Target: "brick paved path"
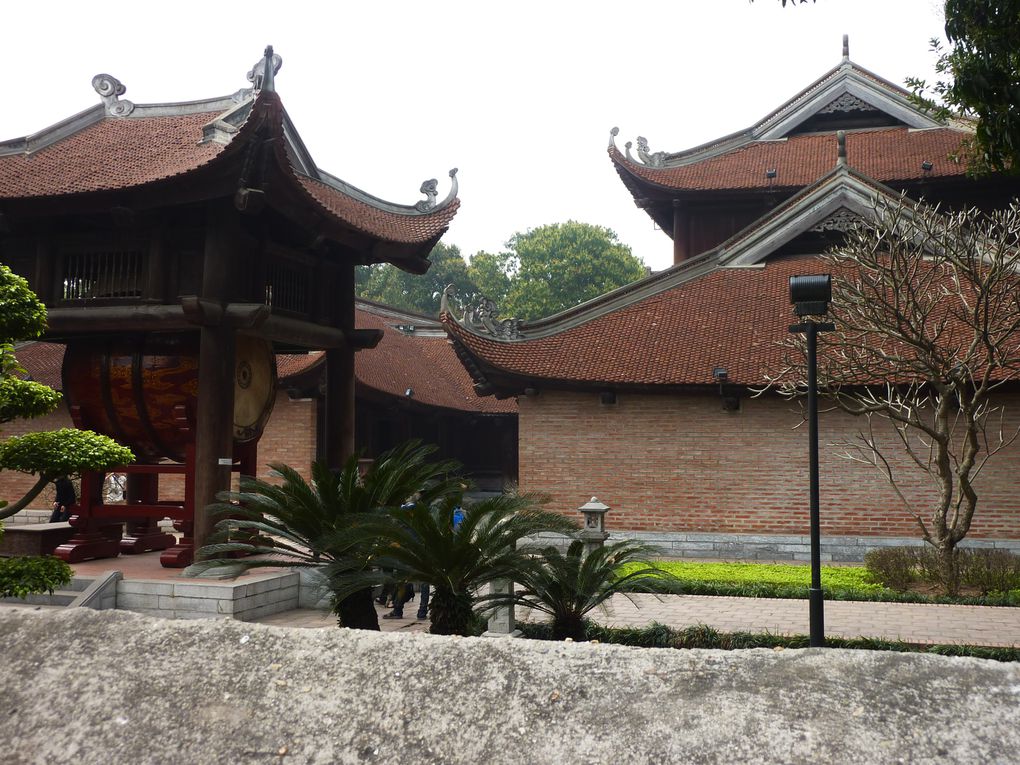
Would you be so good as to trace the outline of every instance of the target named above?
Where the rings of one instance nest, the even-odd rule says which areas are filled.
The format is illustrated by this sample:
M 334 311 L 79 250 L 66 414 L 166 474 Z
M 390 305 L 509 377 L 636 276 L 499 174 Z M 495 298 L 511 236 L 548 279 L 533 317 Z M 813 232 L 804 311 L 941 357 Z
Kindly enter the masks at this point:
M 833 601 L 825 601 L 824 608 L 826 635 L 830 637 L 872 637 L 921 644 L 958 644 L 992 646 L 1020 646 L 1020 608 Z M 808 633 L 808 601 L 802 600 L 674 595 L 634 595 L 633 602 L 619 595 L 610 602 L 608 613 L 597 610 L 592 614 L 597 622 L 615 626 L 646 626 L 654 621 L 676 628 L 705 624 L 725 632 L 744 631 L 791 635 Z M 326 613 L 304 609 L 274 615 L 258 620 L 263 623 L 300 627 L 335 627 L 335 620 Z M 409 618 L 401 620 L 379 620 L 383 631 L 426 631 L 429 623 L 413 619 L 414 608 L 404 608 Z M 379 607 L 380 616 L 386 611 Z
M 883 638 L 921 644 L 959 644 L 993 646 L 1020 646 L 1020 608 L 843 601 L 827 601 L 823 604 L 826 636 L 853 638 L 860 637 Z M 704 623 L 721 631 L 766 631 L 778 634 L 808 634 L 808 600 L 675 595 L 668 596 L 634 595 L 633 602 L 622 596 L 617 596 L 611 601 L 608 613 L 595 612 L 595 619 L 600 623 L 617 626 L 644 626 L 654 621 L 678 628 Z

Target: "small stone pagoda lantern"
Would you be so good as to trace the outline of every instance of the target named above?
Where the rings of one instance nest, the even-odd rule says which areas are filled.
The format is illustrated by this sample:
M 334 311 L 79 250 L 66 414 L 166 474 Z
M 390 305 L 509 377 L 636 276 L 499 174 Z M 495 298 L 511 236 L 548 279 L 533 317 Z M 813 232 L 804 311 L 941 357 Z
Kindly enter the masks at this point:
M 605 540 L 609 537 L 609 533 L 605 531 L 605 515 L 610 508 L 606 505 L 598 501 L 597 497 L 592 496 L 591 500 L 578 509 L 584 517 L 584 524 L 579 536 L 585 547 L 585 551 L 589 552 L 594 549 L 603 546 Z

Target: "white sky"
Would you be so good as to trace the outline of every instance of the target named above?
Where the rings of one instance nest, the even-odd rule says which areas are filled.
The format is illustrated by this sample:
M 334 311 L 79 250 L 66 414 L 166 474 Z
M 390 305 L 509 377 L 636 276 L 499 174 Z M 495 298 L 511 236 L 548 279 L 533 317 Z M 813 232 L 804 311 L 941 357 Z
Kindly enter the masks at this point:
M 944 36 L 939 0 L 825 0 L 783 9 L 777 0 L 695 0 L 613 3 L 585 0 L 422 2 L 193 2 L 51 2 L 4 4 L 0 34 L 7 64 L 6 93 L 0 112 L 0 140 L 28 135 L 100 101 L 89 82 L 101 71 L 119 78 L 128 89 L 123 97 L 140 104 L 224 96 L 248 85 L 244 75 L 271 42 L 283 61 L 276 88 L 318 166 L 384 199 L 409 205 L 422 198 L 417 189 L 425 178 L 439 178 L 441 199 L 449 189 L 448 170 L 458 166 L 462 207 L 443 241 L 458 245 L 466 256 L 480 250 L 498 251 L 514 232 L 571 219 L 607 226 L 656 270 L 671 264 L 672 243 L 633 202 L 605 154 L 610 128 L 620 126 L 619 146 L 645 135 L 653 151 L 677 151 L 746 128 L 840 62 L 842 34 L 849 33 L 851 60 L 899 84 L 909 75 L 933 77 L 929 38 Z

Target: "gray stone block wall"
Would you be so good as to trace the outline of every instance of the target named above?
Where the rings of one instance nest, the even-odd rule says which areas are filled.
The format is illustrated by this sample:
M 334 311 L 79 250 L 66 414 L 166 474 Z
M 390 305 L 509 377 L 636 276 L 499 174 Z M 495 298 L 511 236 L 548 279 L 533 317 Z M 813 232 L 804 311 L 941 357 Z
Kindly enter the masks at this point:
M 632 539 L 652 545 L 663 558 L 690 559 L 721 559 L 728 560 L 805 562 L 810 560 L 810 539 L 808 535 L 774 535 L 720 534 L 697 532 L 642 532 L 613 530 L 608 541 Z M 869 550 L 883 547 L 904 546 L 920 547 L 922 543 L 918 537 L 823 536 L 821 540 L 820 558 L 823 562 L 842 563 L 860 563 Z M 1006 549 L 1020 555 L 1020 540 L 964 540 L 961 547 Z M 563 537 L 556 535 L 542 535 L 529 541 L 534 544 L 562 543 Z

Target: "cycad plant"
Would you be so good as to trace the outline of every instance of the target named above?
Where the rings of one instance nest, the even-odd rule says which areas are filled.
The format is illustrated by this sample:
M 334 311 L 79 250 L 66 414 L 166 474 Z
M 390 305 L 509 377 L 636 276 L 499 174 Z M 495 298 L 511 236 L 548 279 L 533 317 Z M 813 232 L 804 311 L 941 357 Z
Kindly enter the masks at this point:
M 237 572 L 260 567 L 315 567 L 327 572 L 340 624 L 351 628 L 380 629 L 370 587 L 387 577 L 377 567 L 379 556 L 375 537 L 358 532 L 361 526 L 394 510 L 414 495 L 426 503 L 441 503 L 462 493 L 462 483 L 454 473 L 460 466 L 454 461 L 428 462 L 436 448 L 412 441 L 379 457 L 362 476 L 359 472 L 357 456 L 352 456 L 340 471 L 333 471 L 321 462 L 313 465 L 310 484 L 295 469 L 279 463 L 269 466 L 282 481 L 279 485 L 248 477 L 242 478 L 239 492 L 222 492 L 210 509 L 223 517 L 209 543 L 199 551 L 200 560 L 188 570 L 192 574 L 220 566 Z M 338 587 L 353 577 L 363 585 L 358 588 Z M 259 557 L 225 558 L 239 554 Z
M 515 598 L 517 604 L 551 616 L 554 639 L 584 640 L 588 613 L 615 595 L 647 590 L 655 581 L 673 579 L 672 574 L 643 562 L 654 554 L 654 549 L 638 542 L 622 541 L 585 551 L 582 541 L 573 540 L 565 552 L 553 546 L 542 548 L 516 575 L 517 592 Z
M 576 524 L 561 515 L 543 509 L 538 495 L 510 494 L 485 499 L 464 507 L 464 519 L 455 527 L 453 515 L 461 500 L 453 495 L 433 503 L 423 497 L 412 505 L 390 509 L 359 524 L 357 534 L 377 543 L 379 569 L 389 571 L 395 581 L 428 582 L 434 593 L 430 603 L 431 633 L 470 635 L 477 604 L 493 601 L 479 594 L 483 586 L 495 580 L 514 578 L 521 569 L 529 565 L 529 553 L 518 548 L 518 542 L 541 532 L 569 533 L 576 530 Z M 366 569 L 358 571 L 349 570 L 336 572 L 330 571 L 332 580 L 344 582 L 337 593 L 357 592 L 372 582 L 377 573 Z

